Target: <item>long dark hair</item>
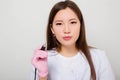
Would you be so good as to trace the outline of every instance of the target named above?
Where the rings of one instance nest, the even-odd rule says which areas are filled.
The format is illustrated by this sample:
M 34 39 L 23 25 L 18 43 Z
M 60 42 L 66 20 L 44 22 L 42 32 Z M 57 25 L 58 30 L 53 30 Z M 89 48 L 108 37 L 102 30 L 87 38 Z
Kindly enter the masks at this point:
M 55 16 L 58 11 L 62 10 L 67 8 L 67 7 L 74 11 L 78 18 L 81 24 L 80 29 L 79 37 L 77 41 L 76 42 L 76 47 L 77 49 L 82 51 L 86 57 L 90 66 L 91 74 L 91 78 L 92 80 L 96 80 L 96 75 L 95 70 L 92 59 L 90 53 L 88 45 L 86 40 L 85 27 L 85 26 L 82 14 L 79 8 L 73 1 L 67 0 L 66 1 L 62 1 L 55 4 L 51 10 L 48 21 L 47 27 L 47 31 L 46 35 L 47 39 L 47 50 L 52 50 L 50 49 L 56 48 L 60 50 L 61 46 L 61 45 L 57 40 L 54 35 L 53 35 L 51 30 L 53 21 Z

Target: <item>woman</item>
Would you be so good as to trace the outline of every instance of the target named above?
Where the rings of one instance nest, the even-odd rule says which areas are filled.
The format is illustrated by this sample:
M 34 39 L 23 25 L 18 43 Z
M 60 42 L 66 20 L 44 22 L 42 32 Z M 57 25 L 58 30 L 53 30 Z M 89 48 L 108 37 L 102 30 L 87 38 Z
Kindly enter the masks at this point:
M 86 41 L 85 28 L 85 26 L 82 14 L 79 8 L 73 1 L 67 0 L 65 1 L 61 1 L 54 5 L 50 13 L 48 21 L 47 30 L 47 51 L 44 51 L 40 50 L 41 48 L 36 49 L 35 52 L 33 59 L 32 58 L 32 63 L 37 70 L 37 80 L 81 80 L 115 80 L 114 75 L 112 71 L 111 67 L 104 52 L 104 51 L 90 47 L 88 45 Z

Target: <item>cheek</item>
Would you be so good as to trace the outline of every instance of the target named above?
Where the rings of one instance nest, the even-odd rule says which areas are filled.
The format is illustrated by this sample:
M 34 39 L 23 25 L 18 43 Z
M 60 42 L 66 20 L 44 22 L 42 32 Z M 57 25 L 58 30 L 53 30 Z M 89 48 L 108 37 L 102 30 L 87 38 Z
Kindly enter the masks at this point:
M 78 38 L 80 34 L 80 28 L 78 28 L 74 30 L 73 34 L 75 39 L 79 39 Z
M 62 35 L 63 35 L 61 30 L 56 30 L 54 33 L 57 40 L 60 42 L 62 41 Z
M 56 36 L 60 36 L 62 32 L 62 29 L 59 27 L 54 27 L 53 25 L 53 31 L 55 35 Z
M 55 31 L 55 35 L 58 41 L 62 36 L 62 32 L 61 31 L 57 31 L 56 33 Z

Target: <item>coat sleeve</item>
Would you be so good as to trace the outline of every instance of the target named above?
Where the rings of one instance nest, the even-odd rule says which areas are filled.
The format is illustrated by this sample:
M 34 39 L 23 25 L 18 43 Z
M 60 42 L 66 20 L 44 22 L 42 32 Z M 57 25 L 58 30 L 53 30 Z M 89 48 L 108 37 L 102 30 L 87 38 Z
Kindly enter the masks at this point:
M 99 69 L 98 76 L 98 80 L 115 80 L 115 77 L 110 63 L 107 56 L 106 57 L 106 53 L 104 51 L 100 51 L 99 58 L 100 59 L 99 62 L 100 60 L 99 66 L 100 64 Z

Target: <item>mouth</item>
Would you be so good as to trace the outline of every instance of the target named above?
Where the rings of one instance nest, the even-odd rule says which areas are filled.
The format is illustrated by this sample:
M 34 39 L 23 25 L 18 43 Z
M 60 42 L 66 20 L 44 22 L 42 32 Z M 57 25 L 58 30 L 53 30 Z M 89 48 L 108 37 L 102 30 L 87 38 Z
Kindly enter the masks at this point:
M 66 36 L 62 38 L 65 40 L 69 40 L 73 37 L 71 36 Z

